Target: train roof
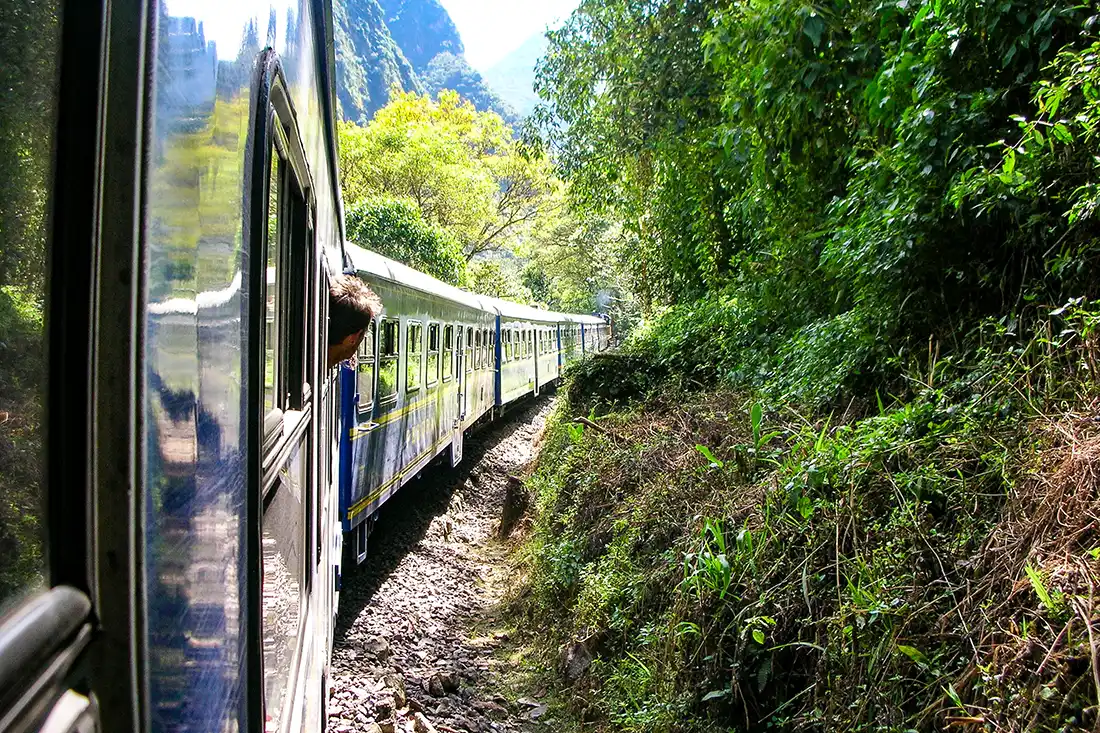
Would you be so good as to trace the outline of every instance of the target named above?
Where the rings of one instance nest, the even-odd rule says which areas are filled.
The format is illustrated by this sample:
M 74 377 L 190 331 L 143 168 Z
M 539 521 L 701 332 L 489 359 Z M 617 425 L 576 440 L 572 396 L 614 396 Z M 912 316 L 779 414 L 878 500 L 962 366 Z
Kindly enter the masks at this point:
M 416 270 L 404 264 L 363 248 L 350 242 L 345 242 L 345 250 L 357 272 L 371 276 L 383 278 L 429 294 L 437 295 L 478 310 L 493 312 L 484 302 L 485 298 L 460 289 Z
M 379 277 L 426 293 L 440 296 L 470 307 L 505 317 L 550 323 L 564 322 L 590 324 L 604 324 L 604 320 L 596 316 L 564 313 L 537 308 L 502 299 L 479 295 L 462 290 L 403 264 L 350 242 L 346 242 L 345 249 L 356 271 L 372 277 Z

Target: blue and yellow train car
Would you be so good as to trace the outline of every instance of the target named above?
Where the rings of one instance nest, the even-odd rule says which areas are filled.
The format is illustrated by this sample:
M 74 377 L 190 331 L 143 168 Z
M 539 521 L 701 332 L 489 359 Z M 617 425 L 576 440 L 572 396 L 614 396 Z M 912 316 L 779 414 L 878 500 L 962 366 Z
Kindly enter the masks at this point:
M 566 365 L 599 348 L 598 330 L 608 325 L 600 317 L 552 312 L 463 291 L 387 258 L 349 243 L 344 246 L 350 270 L 367 282 L 383 300 L 384 310 L 369 328 L 354 363 L 340 369 L 340 517 L 350 550 L 359 563 L 366 557 L 368 536 L 379 507 L 434 459 L 448 452 L 452 466 L 460 462 L 465 431 L 476 423 L 503 414 L 509 405 L 556 384 Z

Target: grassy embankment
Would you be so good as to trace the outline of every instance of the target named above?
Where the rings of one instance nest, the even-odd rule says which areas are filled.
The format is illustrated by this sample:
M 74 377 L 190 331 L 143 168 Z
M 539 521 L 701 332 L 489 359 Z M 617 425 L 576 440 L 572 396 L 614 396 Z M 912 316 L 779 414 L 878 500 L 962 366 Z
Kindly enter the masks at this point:
M 893 361 L 891 374 L 863 375 L 851 386 L 792 401 L 777 397 L 805 364 L 792 352 L 774 362 L 771 380 L 754 390 L 722 344 L 736 318 L 734 301 L 712 298 L 707 305 L 676 310 L 621 353 L 598 357 L 575 370 L 528 483 L 537 507 L 518 560 L 521 568 L 510 610 L 523 638 L 550 661 L 536 671 L 552 680 L 563 716 L 591 730 L 665 731 L 846 730 L 1094 730 L 1100 682 L 1095 598 L 1100 584 L 1100 425 L 1097 420 L 1098 316 L 1077 306 L 1038 314 L 1029 325 L 984 321 L 947 357 L 931 342 L 926 354 Z

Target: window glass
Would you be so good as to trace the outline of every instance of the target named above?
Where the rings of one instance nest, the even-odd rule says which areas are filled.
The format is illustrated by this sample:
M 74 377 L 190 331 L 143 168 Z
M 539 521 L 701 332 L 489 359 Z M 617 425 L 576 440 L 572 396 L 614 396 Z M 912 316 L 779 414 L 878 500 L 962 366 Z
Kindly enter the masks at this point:
M 420 388 L 421 376 L 423 369 L 423 359 L 422 326 L 418 323 L 409 322 L 407 329 L 407 354 L 406 387 L 409 392 Z
M 429 386 L 438 382 L 439 378 L 439 370 L 440 332 L 440 328 L 439 324 L 433 323 L 428 326 L 428 349 L 426 367 L 426 381 Z
M 478 329 L 475 333 L 475 369 L 481 369 L 483 365 L 482 350 L 482 330 Z
M 381 324 L 378 352 L 378 381 L 377 396 L 380 401 L 385 401 L 394 397 L 397 393 L 398 349 L 398 320 L 384 319 Z
M 4 172 L 0 179 L 0 341 L 0 599 L 0 613 L 29 590 L 45 583 L 44 490 L 39 481 L 43 462 L 42 410 L 45 387 L 45 344 L 44 319 L 47 272 L 46 263 L 47 215 L 52 174 L 51 153 L 57 104 L 56 72 L 59 53 L 59 2 L 46 0 L 39 2 L 0 3 L 0 125 L 0 143 Z
M 372 322 L 368 327 L 359 349 L 357 364 L 357 390 L 359 394 L 359 410 L 369 409 L 373 403 L 374 395 L 375 349 L 376 325 Z
M 443 358 L 442 362 L 443 378 L 444 381 L 451 379 L 453 375 L 454 343 L 454 326 L 448 325 L 444 327 L 443 348 Z
M 281 407 L 277 394 L 278 390 L 277 355 L 280 325 L 278 319 L 280 302 L 279 293 L 281 284 L 280 277 L 279 237 L 280 197 L 280 172 L 281 162 L 277 152 L 273 146 L 271 153 L 271 162 L 269 170 L 269 190 L 267 214 L 266 251 L 265 325 L 264 342 L 265 361 L 264 374 L 264 407 L 266 411 Z
M 262 538 L 263 586 L 262 600 L 265 707 L 268 720 L 267 730 L 278 730 L 281 712 L 288 689 L 288 682 L 299 639 L 303 574 L 305 562 L 304 492 L 308 491 L 306 470 L 309 445 L 307 441 L 297 445 L 275 486 L 265 499 Z M 304 457 L 302 447 L 307 446 Z

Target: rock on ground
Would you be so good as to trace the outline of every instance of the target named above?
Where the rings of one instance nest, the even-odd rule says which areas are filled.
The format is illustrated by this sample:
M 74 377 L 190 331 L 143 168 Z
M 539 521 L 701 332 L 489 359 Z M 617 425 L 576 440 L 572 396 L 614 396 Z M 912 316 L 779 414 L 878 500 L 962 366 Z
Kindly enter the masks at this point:
M 512 478 L 535 457 L 533 444 L 551 409 L 550 401 L 541 400 L 525 405 L 498 422 L 467 435 L 463 464 L 453 470 L 448 464 L 428 469 L 382 508 L 363 566 L 345 574 L 336 633 L 328 713 L 329 731 L 380 731 L 501 732 L 546 730 L 553 724 L 537 715 L 502 691 L 494 652 L 508 636 L 501 633 L 478 636 L 477 625 L 489 620 L 503 590 L 505 548 L 496 540 Z

